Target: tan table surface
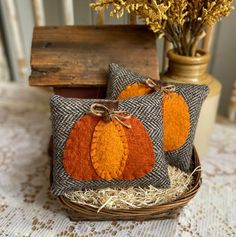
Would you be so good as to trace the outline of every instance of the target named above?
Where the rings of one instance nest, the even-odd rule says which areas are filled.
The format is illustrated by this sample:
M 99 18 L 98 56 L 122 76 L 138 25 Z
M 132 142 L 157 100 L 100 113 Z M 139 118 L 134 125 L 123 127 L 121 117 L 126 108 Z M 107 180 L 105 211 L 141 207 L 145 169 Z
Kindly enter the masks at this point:
M 183 237 L 187 236 L 206 237 L 213 237 L 236 236 L 236 125 L 222 120 L 215 125 L 208 153 L 202 160 L 203 178 L 203 184 L 198 194 L 182 212 L 178 219 L 173 220 L 138 222 L 71 222 L 67 217 L 64 211 L 57 202 L 49 193 L 49 159 L 47 153 L 48 140 L 50 133 L 50 127 L 48 101 L 50 95 L 49 91 L 12 84 L 0 84 L 0 236 L 9 237 L 17 236 L 48 237 L 60 236 L 73 237 L 98 236 L 139 237 Z

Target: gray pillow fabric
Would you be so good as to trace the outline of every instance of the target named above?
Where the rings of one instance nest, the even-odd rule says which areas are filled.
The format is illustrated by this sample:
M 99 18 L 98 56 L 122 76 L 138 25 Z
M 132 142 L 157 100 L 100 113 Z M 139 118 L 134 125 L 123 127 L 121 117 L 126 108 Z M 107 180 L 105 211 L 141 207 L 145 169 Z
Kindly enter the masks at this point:
M 161 93 L 157 92 L 152 94 L 140 97 L 119 101 L 118 106 L 118 110 L 129 112 L 140 121 L 141 121 L 147 132 L 152 142 L 155 160 L 155 164 L 152 170 L 143 177 L 135 179 L 129 180 L 114 179 L 110 180 L 78 180 L 73 178 L 67 173 L 63 164 L 63 158 L 65 146 L 72 127 L 90 110 L 90 106 L 95 103 L 109 102 L 105 100 L 82 99 L 70 98 L 65 98 L 56 95 L 51 97 L 51 110 L 54 147 L 53 168 L 53 177 L 51 189 L 54 195 L 62 195 L 67 192 L 70 191 L 92 188 L 101 188 L 119 186 L 145 186 L 152 185 L 156 187 L 169 187 L 170 183 L 167 168 L 167 163 L 164 157 L 162 142 L 163 133 L 162 128 L 162 120 L 161 111 L 162 97 Z M 79 151 L 76 156 L 80 157 Z M 75 165 L 80 165 L 79 163 Z
M 208 92 L 208 86 L 204 85 L 184 84 L 174 83 L 170 84 L 175 86 L 175 91 L 178 95 L 182 95 L 182 96 L 187 104 L 190 117 L 190 127 L 187 138 L 185 142 L 182 146 L 177 149 L 165 152 L 165 156 L 168 163 L 177 167 L 187 172 L 191 171 L 193 167 L 192 159 L 192 155 L 193 143 L 194 138 L 197 124 L 201 108 L 203 102 L 207 96 Z M 115 63 L 109 65 L 109 79 L 107 91 L 107 99 L 116 99 L 119 95 L 126 87 L 136 83 L 142 83 L 148 78 L 140 74 L 131 71 Z M 175 136 L 174 131 L 172 136 Z M 137 96 L 132 98 L 138 98 Z M 172 116 L 175 116 L 174 112 Z

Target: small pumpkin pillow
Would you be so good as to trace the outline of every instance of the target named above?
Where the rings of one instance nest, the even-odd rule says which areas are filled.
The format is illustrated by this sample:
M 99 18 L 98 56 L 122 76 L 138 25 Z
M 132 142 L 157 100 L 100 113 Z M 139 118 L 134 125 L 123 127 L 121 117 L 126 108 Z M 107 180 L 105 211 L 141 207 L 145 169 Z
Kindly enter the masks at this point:
M 110 73 L 107 92 L 107 99 L 122 99 L 149 94 L 157 91 L 161 91 L 163 95 L 162 112 L 163 110 L 163 134 L 164 132 L 163 145 L 166 158 L 169 164 L 174 165 L 187 172 L 191 170 L 192 166 L 192 152 L 194 136 L 202 104 L 208 93 L 208 87 L 204 85 L 182 84 L 176 84 L 178 83 L 170 84 L 164 83 L 160 81 L 155 81 L 144 76 L 129 70 L 116 64 L 110 64 Z
M 168 187 L 170 183 L 167 170 L 167 163 L 164 158 L 162 143 L 163 132 L 162 127 L 161 105 L 162 101 L 161 93 L 153 93 L 153 94 L 121 101 L 113 101 L 69 98 L 65 98 L 58 96 L 51 97 L 51 107 L 54 147 L 52 192 L 56 195 L 61 195 L 69 191 L 90 188 L 101 188 L 117 186 L 144 186 L 153 185 L 157 187 Z

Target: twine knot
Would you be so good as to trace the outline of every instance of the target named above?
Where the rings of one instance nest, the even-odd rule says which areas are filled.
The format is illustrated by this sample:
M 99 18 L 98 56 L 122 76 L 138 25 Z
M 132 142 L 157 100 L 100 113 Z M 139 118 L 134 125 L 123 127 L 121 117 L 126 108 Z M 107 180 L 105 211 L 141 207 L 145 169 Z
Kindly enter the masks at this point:
M 116 120 L 122 125 L 128 128 L 131 128 L 131 125 L 125 123 L 124 121 L 130 119 L 132 115 L 131 113 L 123 111 L 118 111 L 110 109 L 104 105 L 103 104 L 95 103 L 96 104 L 92 104 L 90 108 L 90 113 L 91 113 L 96 116 L 101 117 L 102 117 L 104 121 L 109 122 L 110 122 L 114 119 Z
M 167 93 L 169 95 L 175 91 L 175 86 L 170 84 L 169 85 L 162 82 L 158 82 L 153 80 L 149 78 L 145 80 L 144 83 L 151 88 L 154 88 L 152 89 Z

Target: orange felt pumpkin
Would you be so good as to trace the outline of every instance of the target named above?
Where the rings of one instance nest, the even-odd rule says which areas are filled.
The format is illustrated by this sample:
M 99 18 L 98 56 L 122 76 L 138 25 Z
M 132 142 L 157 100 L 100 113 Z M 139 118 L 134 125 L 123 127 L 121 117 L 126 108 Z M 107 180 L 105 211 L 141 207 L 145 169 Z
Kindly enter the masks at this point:
M 165 152 L 170 151 L 176 150 L 182 146 L 185 142 L 188 137 L 190 129 L 190 116 L 188 106 L 183 97 L 176 92 L 172 92 L 171 95 L 164 93 L 162 106 L 163 110 L 163 125 L 164 129 L 163 134 L 164 132 L 163 144 Z M 153 88 L 151 88 L 147 85 L 143 83 L 135 83 L 128 86 L 118 95 L 117 99 L 124 99 L 128 98 L 132 96 L 138 96 L 148 94 L 153 92 Z
M 186 141 L 188 137 L 190 129 L 190 116 L 187 104 L 182 96 L 174 92 L 169 96 L 168 94 L 164 94 L 163 99 L 163 123 L 164 131 L 163 129 L 164 136 L 163 141 L 164 151 L 171 151 L 176 150 L 182 146 Z
M 154 90 L 143 83 L 136 83 L 128 86 L 122 91 L 121 92 L 118 96 L 117 99 L 125 99 L 131 97 L 139 96 L 151 93 Z
M 71 130 L 66 143 L 64 151 L 63 162 L 64 167 L 69 176 L 75 179 L 88 180 L 92 180 L 99 179 L 99 177 L 96 173 L 92 165 L 90 157 L 90 150 L 93 132 L 100 119 L 97 117 L 89 115 L 85 115 L 78 121 L 74 125 Z
M 131 128 L 127 128 L 114 119 L 110 122 L 106 122 L 96 116 L 88 114 L 84 116 L 78 121 L 74 125 L 71 130 L 65 145 L 63 163 L 65 169 L 68 175 L 77 180 L 99 180 L 103 179 L 107 180 L 118 179 L 122 179 L 129 180 L 143 177 L 153 169 L 155 162 L 155 157 L 152 142 L 144 126 L 138 119 L 133 116 L 125 122 L 131 126 Z
M 110 180 L 114 178 L 118 178 L 122 175 L 128 156 L 128 146 L 127 141 L 124 130 L 122 125 L 115 120 L 111 122 L 106 122 L 101 119 L 95 129 L 93 136 L 91 150 L 91 158 L 93 166 L 97 174 L 103 179 Z

